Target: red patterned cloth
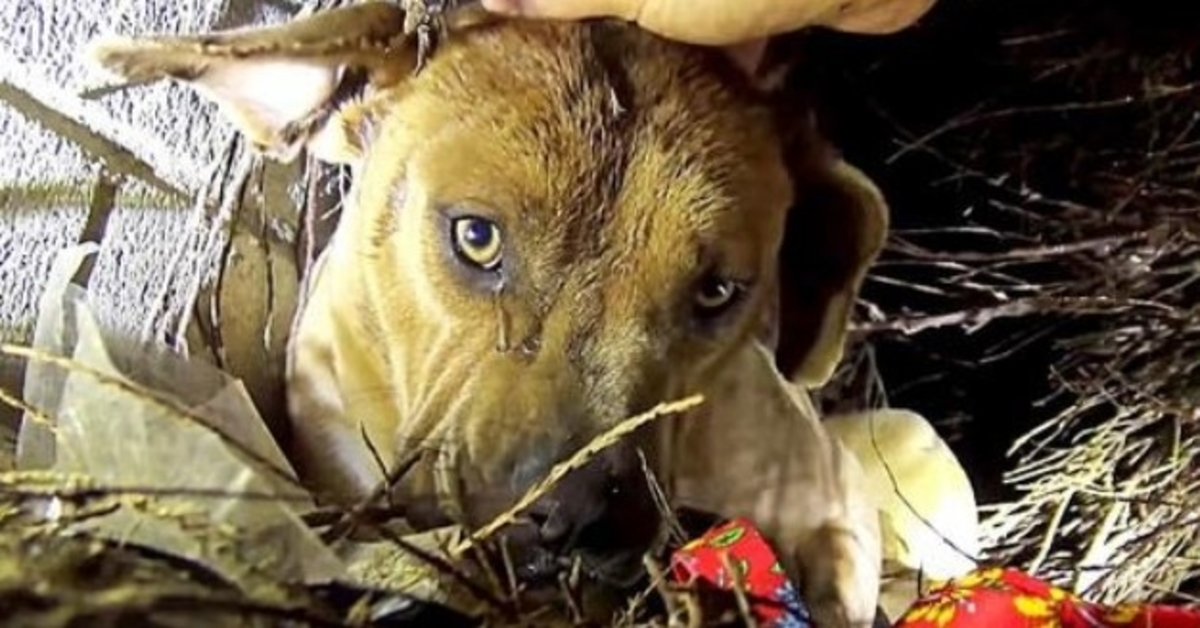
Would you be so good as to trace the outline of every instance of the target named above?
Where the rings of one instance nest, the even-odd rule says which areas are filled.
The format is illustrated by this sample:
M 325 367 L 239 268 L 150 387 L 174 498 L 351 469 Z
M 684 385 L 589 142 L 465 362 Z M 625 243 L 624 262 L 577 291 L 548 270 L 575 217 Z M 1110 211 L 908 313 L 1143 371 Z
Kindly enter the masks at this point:
M 1013 569 L 1001 568 L 984 568 L 943 584 L 916 601 L 909 611 L 893 625 L 898 628 L 1200 628 L 1200 611 L 1161 605 L 1124 604 L 1108 607 L 1085 601 L 1074 594 Z M 702 583 L 726 590 L 733 590 L 735 582 L 726 566 L 732 566 L 738 573 L 756 619 L 763 628 L 813 628 L 812 624 L 793 584 L 787 579 L 774 551 L 751 523 L 743 519 L 735 519 L 710 529 L 706 534 L 679 549 L 672 557 L 672 574 L 677 581 L 691 584 Z
M 711 529 L 704 535 L 690 542 L 675 552 L 672 558 L 672 573 L 676 580 L 688 584 L 702 583 L 725 590 L 734 590 L 737 581 L 730 575 L 727 565 L 736 569 L 756 620 L 764 628 L 808 628 L 812 626 L 793 583 L 788 579 L 773 550 L 752 523 L 744 519 L 735 519 Z
M 982 626 L 1048 628 L 1200 628 L 1200 611 L 1160 605 L 1126 604 L 1108 607 L 1085 601 L 1068 591 L 1032 577 L 1015 569 L 999 568 L 984 568 L 944 584 L 916 601 L 907 613 L 895 624 L 896 628 L 972 628 Z

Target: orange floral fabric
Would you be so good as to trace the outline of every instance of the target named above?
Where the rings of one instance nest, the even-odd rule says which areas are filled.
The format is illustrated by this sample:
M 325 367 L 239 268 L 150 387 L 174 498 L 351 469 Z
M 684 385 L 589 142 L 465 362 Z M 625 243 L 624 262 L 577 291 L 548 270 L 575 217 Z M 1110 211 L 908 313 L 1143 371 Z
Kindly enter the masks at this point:
M 1108 607 L 1089 602 L 1072 593 L 1014 569 L 994 567 L 984 568 L 942 584 L 919 599 L 892 628 L 1200 628 L 1200 610 L 1160 605 L 1125 604 Z M 739 580 L 751 603 L 751 611 L 762 628 L 815 628 L 796 587 L 786 576 L 772 547 L 748 519 L 734 519 L 717 526 L 675 552 L 671 574 L 677 582 L 703 584 L 730 591 Z
M 986 568 L 948 582 L 919 599 L 896 624 L 894 628 L 972 628 L 981 627 L 1014 628 L 1200 628 L 1200 611 L 1167 606 L 1128 604 L 1108 607 L 1088 602 L 1066 590 L 1049 584 L 1014 569 Z

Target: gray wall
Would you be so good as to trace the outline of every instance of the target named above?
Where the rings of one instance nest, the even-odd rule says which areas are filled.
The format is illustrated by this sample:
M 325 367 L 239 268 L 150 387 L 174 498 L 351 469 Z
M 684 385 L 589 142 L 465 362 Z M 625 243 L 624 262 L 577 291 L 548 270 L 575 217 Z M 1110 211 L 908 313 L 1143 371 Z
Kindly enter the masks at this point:
M 296 284 L 291 242 L 299 193 L 297 169 L 274 166 L 256 169 L 240 147 L 224 160 L 234 134 L 226 122 L 213 114 L 215 108 L 185 89 L 166 83 L 117 92 L 95 100 L 82 100 L 77 93 L 99 81 L 80 60 L 80 48 L 96 35 L 153 32 L 192 32 L 278 21 L 297 11 L 301 3 L 281 0 L 0 0 L 0 342 L 28 343 L 38 302 L 52 258 L 63 247 L 81 240 L 101 241 L 102 250 L 91 272 L 78 281 L 88 286 L 101 321 L 119 333 L 176 345 L 223 364 L 249 381 L 252 391 L 270 410 L 278 399 L 279 358 Z M 250 192 L 264 187 L 264 199 L 222 205 L 215 194 L 203 194 L 211 179 L 219 190 L 249 173 Z M 0 356 L 0 384 L 10 390 L 19 385 L 21 365 Z M 212 342 L 210 312 L 216 312 L 223 331 L 221 352 L 205 350 Z M 0 409 L 0 439 L 7 440 L 15 414 Z M 223 213 L 232 210 L 233 228 L 222 228 Z

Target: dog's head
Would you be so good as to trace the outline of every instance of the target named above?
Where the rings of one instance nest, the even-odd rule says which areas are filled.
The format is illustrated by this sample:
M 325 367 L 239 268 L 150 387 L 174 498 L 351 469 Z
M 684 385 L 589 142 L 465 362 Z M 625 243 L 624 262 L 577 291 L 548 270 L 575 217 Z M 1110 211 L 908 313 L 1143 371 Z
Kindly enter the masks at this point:
M 373 3 L 334 11 L 278 28 L 199 38 L 110 44 L 97 50 L 102 64 L 131 78 L 175 77 L 213 97 L 247 137 L 268 152 L 288 159 L 302 147 L 324 160 L 353 166 L 355 186 L 332 247 L 344 266 L 336 276 L 348 312 L 383 366 L 382 378 L 401 412 L 365 418 L 379 434 L 416 433 L 420 425 L 453 425 L 465 463 L 488 487 L 503 486 L 515 497 L 586 440 L 639 411 L 698 390 L 730 354 L 754 336 L 778 340 L 780 368 L 801 381 L 820 382 L 839 358 L 848 312 L 866 267 L 881 246 L 886 216 L 879 194 L 857 171 L 817 150 L 785 148 L 774 112 L 744 76 L 715 51 L 671 43 L 624 24 L 488 21 L 451 31 L 423 71 L 414 75 L 415 43 L 400 36 L 404 14 L 390 3 Z M 550 502 L 564 506 L 576 530 L 604 518 L 616 487 L 646 490 L 636 455 L 618 445 Z

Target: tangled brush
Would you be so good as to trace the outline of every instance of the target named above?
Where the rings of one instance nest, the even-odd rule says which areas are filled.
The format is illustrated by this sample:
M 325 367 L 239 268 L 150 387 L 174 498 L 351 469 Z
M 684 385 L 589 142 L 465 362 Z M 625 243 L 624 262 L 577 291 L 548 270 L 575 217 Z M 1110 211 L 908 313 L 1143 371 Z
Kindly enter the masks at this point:
M 821 34 L 806 42 L 810 56 L 830 61 L 812 77 L 822 90 L 830 126 L 849 154 L 882 181 L 892 200 L 896 232 L 866 291 L 860 334 L 892 403 L 907 403 L 937 419 L 964 413 L 974 425 L 942 425 L 947 433 L 960 432 L 958 450 L 988 501 L 984 539 L 991 561 L 1024 568 L 1102 602 L 1164 598 L 1194 590 L 1200 565 L 1197 553 L 1200 467 L 1200 189 L 1200 74 L 1195 9 L 1171 10 L 1156 2 L 1003 3 L 1003 7 L 949 0 L 921 27 L 895 40 L 863 43 Z M 1016 402 L 1029 416 L 988 411 L 987 404 Z M 921 378 L 938 383 L 923 396 L 898 388 L 918 389 Z M 1042 390 L 1005 377 L 1045 381 Z

